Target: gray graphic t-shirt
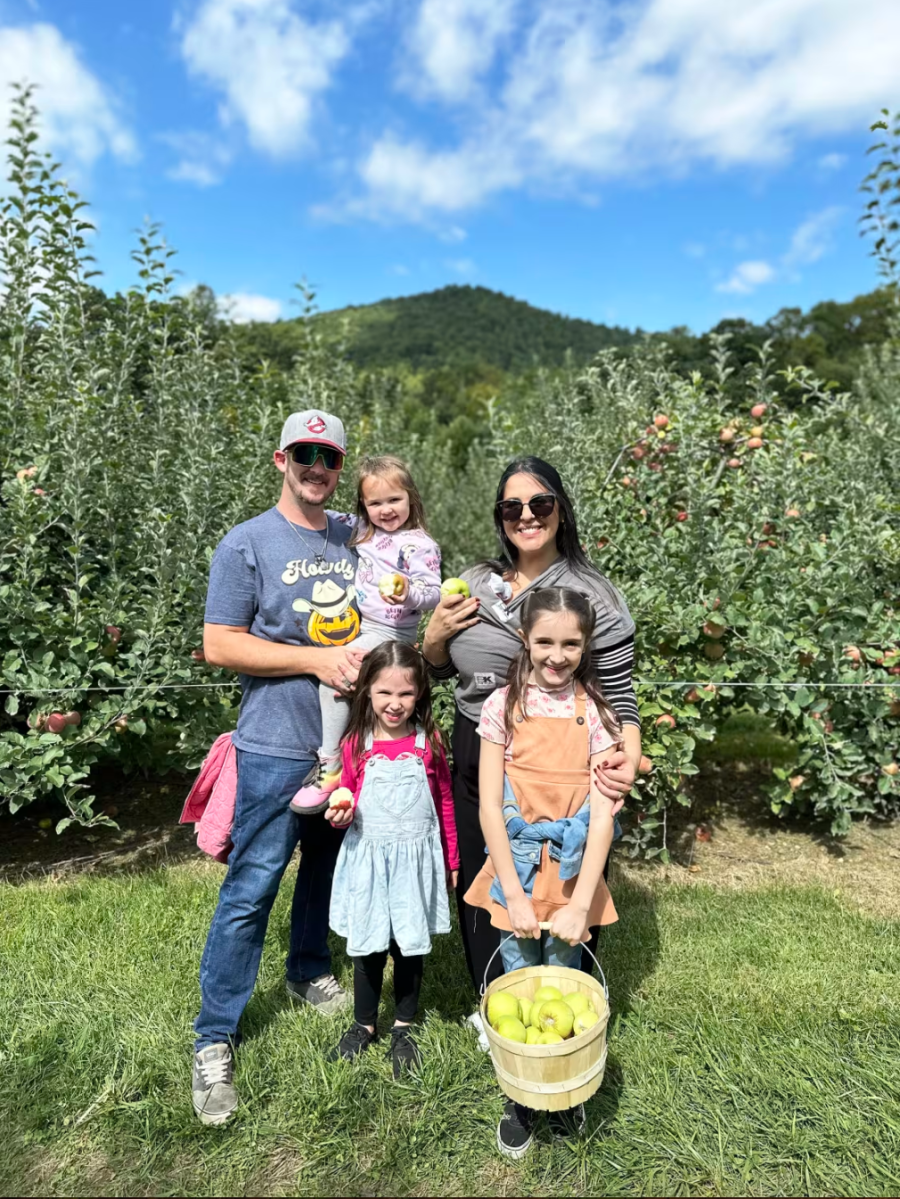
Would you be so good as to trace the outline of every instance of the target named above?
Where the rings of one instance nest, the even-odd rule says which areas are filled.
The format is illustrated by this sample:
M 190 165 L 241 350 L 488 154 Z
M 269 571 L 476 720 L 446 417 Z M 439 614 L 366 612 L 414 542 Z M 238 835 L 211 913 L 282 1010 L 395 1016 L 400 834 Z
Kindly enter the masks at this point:
M 264 513 L 235 527 L 220 541 L 212 560 L 205 615 L 206 623 L 246 626 L 253 635 L 287 645 L 332 647 L 346 645 L 358 635 L 360 620 L 355 598 L 356 553 L 347 546 L 352 529 L 331 513 L 328 519 L 328 542 L 323 563 L 316 564 L 316 556 L 325 550 L 325 534 L 300 527 L 297 533 L 275 507 Z M 321 722 L 317 679 L 309 674 L 275 678 L 241 675 L 242 699 L 234 745 L 241 750 L 297 760 L 314 757 L 321 742 Z

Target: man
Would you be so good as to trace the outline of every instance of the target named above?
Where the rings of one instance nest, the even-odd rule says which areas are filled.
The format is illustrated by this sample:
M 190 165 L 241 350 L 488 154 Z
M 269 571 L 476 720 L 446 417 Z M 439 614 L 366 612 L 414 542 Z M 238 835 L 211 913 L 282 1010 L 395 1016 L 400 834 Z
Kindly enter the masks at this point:
M 323 681 L 346 693 L 354 684 L 363 655 L 351 648 L 360 624 L 355 601 L 355 553 L 348 546 L 351 528 L 327 515 L 325 505 L 337 487 L 346 451 L 343 423 L 334 416 L 317 409 L 289 415 L 273 458 L 282 476 L 281 495 L 275 507 L 231 530 L 220 542 L 212 561 L 204 627 L 204 653 L 209 663 L 241 672 L 242 700 L 235 741 L 238 778 L 231 853 L 201 963 L 201 1010 L 195 1022 L 196 1043 L 192 1086 L 193 1106 L 203 1124 L 222 1124 L 233 1114 L 239 1100 L 233 1082 L 233 1048 L 238 1040 L 238 1024 L 256 981 L 269 915 L 282 877 L 298 843 L 302 852 L 293 897 L 286 974 L 288 995 L 331 1015 L 349 999 L 333 975 L 327 939 L 330 891 L 341 835 L 320 815 L 294 815 L 289 802 L 316 767 L 316 752 L 321 740 L 318 684 Z

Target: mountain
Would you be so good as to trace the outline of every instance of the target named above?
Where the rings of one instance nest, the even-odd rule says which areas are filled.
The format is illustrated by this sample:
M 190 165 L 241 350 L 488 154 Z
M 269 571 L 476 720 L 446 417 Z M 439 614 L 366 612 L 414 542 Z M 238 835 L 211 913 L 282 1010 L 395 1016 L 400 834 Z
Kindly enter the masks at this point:
M 514 372 L 536 365 L 561 366 L 568 351 L 579 362 L 585 362 L 601 348 L 632 345 L 641 334 L 546 311 L 487 288 L 456 284 L 430 292 L 320 313 L 314 319 L 317 326 L 329 339 L 346 342 L 347 355 L 359 368 L 406 366 L 416 371 L 477 364 Z M 284 348 L 296 346 L 297 321 L 284 321 L 271 324 L 264 340 L 271 341 L 272 357 L 281 360 Z M 258 341 L 263 328 L 254 324 L 254 340 Z

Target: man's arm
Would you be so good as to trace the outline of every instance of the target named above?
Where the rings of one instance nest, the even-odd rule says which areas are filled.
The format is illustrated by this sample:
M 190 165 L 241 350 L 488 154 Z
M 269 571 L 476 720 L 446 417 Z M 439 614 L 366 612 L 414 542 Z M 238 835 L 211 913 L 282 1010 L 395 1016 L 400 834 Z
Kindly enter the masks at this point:
M 204 627 L 204 654 L 207 661 L 213 665 L 260 677 L 284 677 L 300 675 L 312 675 L 320 681 L 344 692 L 355 683 L 365 651 L 353 650 L 352 643 L 345 647 L 301 647 L 272 642 L 249 633 L 248 627 L 206 623 Z

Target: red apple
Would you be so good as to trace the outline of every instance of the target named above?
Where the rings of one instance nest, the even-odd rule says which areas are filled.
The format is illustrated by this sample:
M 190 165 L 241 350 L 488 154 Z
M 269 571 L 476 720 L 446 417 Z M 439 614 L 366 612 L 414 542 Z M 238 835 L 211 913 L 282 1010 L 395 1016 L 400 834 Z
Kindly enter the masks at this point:
M 798 518 L 801 514 L 799 510 L 795 508 L 789 508 L 785 510 L 785 516 L 792 518 Z
M 732 458 L 727 461 L 727 466 L 732 469 L 739 469 L 742 465 L 741 461 L 737 458 Z
M 657 719 L 655 723 L 657 727 L 666 727 L 671 729 L 675 727 L 676 723 L 675 718 L 670 714 L 662 714 Z
M 201 649 L 195 649 L 191 652 L 191 656 L 193 660 L 198 662 L 202 662 L 206 661 L 204 651 Z
M 45 489 L 40 488 L 33 488 L 33 494 L 37 496 L 42 497 L 46 495 Z
M 661 463 L 657 462 L 649 462 L 648 465 L 648 469 L 652 471 L 657 472 L 662 471 L 663 467 Z
M 681 511 L 676 514 L 676 520 L 680 522 L 686 522 L 689 518 L 689 513 L 686 511 Z
M 686 702 L 695 703 L 699 701 L 700 695 L 696 688 L 691 688 L 685 696 Z
M 792 791 L 796 791 L 802 786 L 805 781 L 805 776 L 801 775 L 794 775 L 789 780 L 789 785 Z
M 757 449 L 762 447 L 763 443 L 761 437 L 757 436 L 753 436 L 747 442 L 747 447 L 750 449 Z
M 118 644 L 122 636 L 122 630 L 118 626 L 108 625 L 104 627 L 106 632 L 113 644 Z
M 59 734 L 64 730 L 67 725 L 66 717 L 62 712 L 53 711 L 47 719 L 46 726 L 49 732 Z
M 704 654 L 711 660 L 719 660 L 725 655 L 725 648 L 720 642 L 712 641 L 704 644 Z
M 758 403 L 751 408 L 751 416 L 758 419 L 762 417 L 767 410 L 767 405 L 764 403 Z
M 632 483 L 632 479 L 628 476 L 624 476 L 621 480 L 621 485 L 625 487 L 629 487 Z
M 721 443 L 728 443 L 734 440 L 736 434 L 734 428 L 730 427 L 725 427 L 720 430 L 719 439 Z
M 711 620 L 707 620 L 703 626 L 703 630 L 706 635 L 714 640 L 719 640 L 727 630 L 727 626 Z
M 639 461 L 644 457 L 646 452 L 643 447 L 639 446 L 634 446 L 631 451 L 631 455 L 634 459 Z
M 653 768 L 653 764 L 651 759 L 645 755 L 641 755 L 638 769 L 640 774 L 649 774 Z
M 857 646 L 848 646 L 843 649 L 844 656 L 854 663 L 859 663 L 861 659 L 861 652 Z
M 81 724 L 82 720 L 81 714 L 76 710 L 70 710 L 64 714 L 66 724 L 74 727 L 78 727 Z
M 657 430 L 662 430 L 668 427 L 670 422 L 668 416 L 664 414 L 657 414 L 654 419 L 654 424 Z

